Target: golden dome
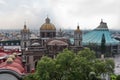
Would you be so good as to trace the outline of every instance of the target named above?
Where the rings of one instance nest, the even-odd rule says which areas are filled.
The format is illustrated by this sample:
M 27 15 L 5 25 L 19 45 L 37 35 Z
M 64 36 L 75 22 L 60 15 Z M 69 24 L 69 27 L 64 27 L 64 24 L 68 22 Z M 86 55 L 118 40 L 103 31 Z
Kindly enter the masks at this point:
M 15 55 L 13 56 L 17 57 L 17 53 L 14 52 L 12 55 Z
M 45 21 L 47 22 L 45 23 L 41 26 L 40 30 L 56 30 L 55 26 L 51 23 L 50 24 L 50 19 L 47 17 Z
M 18 54 L 14 52 L 13 55 L 17 56 L 16 55 Z
M 78 33 L 80 32 L 81 34 L 81 30 L 79 29 L 79 25 L 78 25 L 76 30 L 74 31 Z
M 8 63 L 12 63 L 13 61 L 13 59 L 11 58 L 9 58 L 5 61 Z
M 9 55 L 8 58 L 10 58 L 15 59 L 15 55 Z

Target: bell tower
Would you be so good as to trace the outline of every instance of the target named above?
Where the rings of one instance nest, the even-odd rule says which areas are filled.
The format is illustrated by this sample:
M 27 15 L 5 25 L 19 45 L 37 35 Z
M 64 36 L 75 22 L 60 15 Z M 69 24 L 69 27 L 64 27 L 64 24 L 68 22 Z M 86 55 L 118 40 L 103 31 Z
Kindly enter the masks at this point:
M 79 25 L 78 25 L 76 30 L 74 32 L 74 45 L 77 47 L 81 47 L 82 45 L 82 32 L 79 27 Z
M 30 31 L 31 30 L 27 29 L 26 22 L 24 23 L 24 27 L 21 31 L 21 48 L 26 49 L 30 44 Z

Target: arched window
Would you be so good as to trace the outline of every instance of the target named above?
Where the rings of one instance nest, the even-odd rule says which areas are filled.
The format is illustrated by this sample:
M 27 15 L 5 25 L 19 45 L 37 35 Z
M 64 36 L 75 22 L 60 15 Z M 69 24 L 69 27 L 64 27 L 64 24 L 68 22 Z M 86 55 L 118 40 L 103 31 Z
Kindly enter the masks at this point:
M 13 44 L 15 43 L 11 43 L 11 46 L 15 45 Z
M 2 42 L 0 45 L 3 46 Z
M 19 45 L 18 41 L 16 44 L 17 45 Z
M 7 46 L 8 46 L 8 43 L 4 44 Z

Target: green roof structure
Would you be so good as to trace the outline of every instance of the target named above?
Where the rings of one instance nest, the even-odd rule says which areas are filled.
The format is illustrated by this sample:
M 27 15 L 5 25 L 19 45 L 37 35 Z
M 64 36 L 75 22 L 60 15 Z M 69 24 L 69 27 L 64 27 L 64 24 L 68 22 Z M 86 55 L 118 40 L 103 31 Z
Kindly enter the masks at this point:
M 119 43 L 120 42 L 111 37 L 111 35 L 108 28 L 107 23 L 106 23 L 101 20 L 100 25 L 95 29 L 85 34 L 83 34 L 83 39 L 82 44 L 84 45 L 88 45 L 93 43 L 94 44 L 101 45 L 102 34 L 103 35 L 104 34 L 106 42 L 106 46 L 113 45 L 118 45 Z

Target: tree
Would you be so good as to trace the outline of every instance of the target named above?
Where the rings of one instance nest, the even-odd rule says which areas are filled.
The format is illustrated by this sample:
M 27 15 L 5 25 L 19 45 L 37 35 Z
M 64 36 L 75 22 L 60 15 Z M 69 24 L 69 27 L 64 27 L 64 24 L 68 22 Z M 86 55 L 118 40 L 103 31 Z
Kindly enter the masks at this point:
M 54 75 L 55 71 L 55 61 L 52 59 L 48 57 L 44 56 L 45 57 L 41 57 L 43 58 L 38 62 L 36 71 L 35 75 L 36 73 L 37 80 L 54 80 L 54 77 L 55 73 Z
M 23 80 L 38 80 L 36 79 L 35 78 L 34 74 L 28 74 L 27 76 L 23 77 Z
M 114 76 L 114 80 L 117 79 L 115 80 L 120 80 L 120 75 L 116 76 L 118 77 Z
M 106 73 L 105 68 L 105 62 L 98 59 L 96 60 L 95 61 L 94 66 L 94 70 L 97 76 L 98 75 L 102 75 L 100 74 Z
M 89 75 L 89 79 L 92 80 L 96 80 L 97 79 L 96 76 L 95 72 L 90 72 Z
M 80 58 L 86 58 L 86 60 L 91 61 L 95 60 L 96 59 L 95 52 L 94 51 L 89 49 L 90 48 L 84 48 L 83 50 L 79 51 L 77 56 Z
M 93 65 L 95 58 L 96 60 L 95 54 L 96 53 L 88 48 L 84 48 L 82 51 L 78 52 L 78 55 L 76 55 L 80 62 L 80 66 L 82 71 L 82 74 L 84 74 L 84 78 L 82 79 L 86 80 L 89 79 L 89 73 L 93 71 L 94 69 Z M 78 66 L 78 68 L 79 68 L 79 67 Z
M 91 80 L 96 78 L 97 79 L 96 77 L 102 75 L 100 74 L 112 73 L 114 68 L 114 62 L 111 60 L 106 60 L 104 61 L 96 58 L 95 56 L 95 52 L 90 50 L 89 48 L 86 48 L 82 50 L 76 54 L 73 52 L 67 49 L 66 49 L 62 52 L 58 54 L 56 58 L 53 59 L 45 56 L 41 58 L 42 59 L 38 62 L 36 71 L 33 77 L 35 76 L 35 79 L 38 80 L 88 80 L 92 79 Z M 91 76 L 91 78 L 89 72 L 94 72 L 96 73 L 95 77 L 92 73 Z
M 104 78 L 106 75 L 109 75 L 113 73 L 114 71 L 115 64 L 113 60 L 112 59 L 108 59 L 102 60 L 97 59 L 96 61 L 95 59 L 94 67 L 96 75 L 100 76 L 101 74 Z
M 67 49 L 66 49 L 64 50 L 63 51 L 63 52 L 58 54 L 56 58 L 56 63 L 57 77 L 56 76 L 57 80 L 62 80 L 60 79 L 65 80 L 71 80 L 71 74 L 70 76 L 72 68 L 71 62 L 72 64 L 74 57 L 75 59 L 75 54 L 71 51 Z
M 115 64 L 113 60 L 114 59 L 106 59 L 105 62 L 105 68 L 106 72 L 111 74 L 114 73 Z
M 105 54 L 106 50 L 106 44 L 105 35 L 103 33 L 101 41 L 101 53 L 104 54 Z

